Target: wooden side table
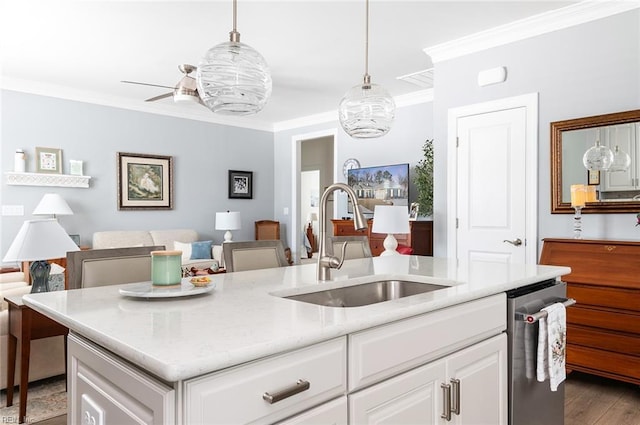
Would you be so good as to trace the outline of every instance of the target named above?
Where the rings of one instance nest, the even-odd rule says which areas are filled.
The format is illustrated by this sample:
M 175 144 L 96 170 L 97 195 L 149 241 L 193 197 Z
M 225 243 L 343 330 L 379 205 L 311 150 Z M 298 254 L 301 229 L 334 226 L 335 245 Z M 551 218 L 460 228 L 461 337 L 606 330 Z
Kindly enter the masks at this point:
M 24 423 L 26 416 L 26 411 L 30 350 L 30 344 L 32 340 L 61 335 L 65 335 L 65 360 L 67 353 L 67 344 L 66 337 L 68 329 L 55 321 L 33 310 L 23 303 L 22 296 L 10 296 L 5 298 L 8 304 L 8 331 L 7 382 L 7 407 L 12 406 L 13 400 L 15 368 L 17 347 L 19 342 L 21 348 L 20 387 L 19 423 Z

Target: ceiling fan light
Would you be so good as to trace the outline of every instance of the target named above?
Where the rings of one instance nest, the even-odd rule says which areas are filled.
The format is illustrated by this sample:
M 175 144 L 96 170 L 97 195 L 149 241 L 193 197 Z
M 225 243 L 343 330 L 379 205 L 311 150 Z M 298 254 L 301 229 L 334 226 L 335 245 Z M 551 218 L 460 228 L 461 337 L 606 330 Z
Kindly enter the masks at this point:
M 346 133 L 355 138 L 375 138 L 380 137 L 388 133 L 392 126 L 395 116 L 395 102 L 388 92 L 380 85 L 364 82 L 366 83 L 357 85 L 349 89 L 342 99 L 339 106 L 339 119 L 342 127 Z
M 272 90 L 272 81 L 269 68 L 263 56 L 249 45 L 236 41 L 230 41 L 216 45 L 207 51 L 197 68 L 196 79 L 200 97 L 205 106 L 215 113 L 235 115 L 245 115 L 254 114 L 262 110 L 271 94 Z

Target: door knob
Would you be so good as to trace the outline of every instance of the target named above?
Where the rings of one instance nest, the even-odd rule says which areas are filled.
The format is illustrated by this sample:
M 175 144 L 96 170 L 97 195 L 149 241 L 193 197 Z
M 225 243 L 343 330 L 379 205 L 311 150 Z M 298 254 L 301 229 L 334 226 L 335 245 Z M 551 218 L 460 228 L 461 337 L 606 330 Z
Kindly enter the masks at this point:
M 518 246 L 522 245 L 522 240 L 519 238 L 517 238 L 517 239 L 513 241 L 507 240 L 503 240 L 503 242 L 509 243 L 515 246 Z

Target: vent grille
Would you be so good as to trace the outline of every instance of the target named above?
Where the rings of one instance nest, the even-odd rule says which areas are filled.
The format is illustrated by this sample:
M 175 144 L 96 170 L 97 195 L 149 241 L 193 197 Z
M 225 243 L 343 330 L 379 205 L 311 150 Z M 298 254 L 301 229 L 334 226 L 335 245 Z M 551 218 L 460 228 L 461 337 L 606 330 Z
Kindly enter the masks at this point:
M 424 70 L 397 77 L 397 79 L 416 85 L 422 88 L 433 88 L 433 68 Z

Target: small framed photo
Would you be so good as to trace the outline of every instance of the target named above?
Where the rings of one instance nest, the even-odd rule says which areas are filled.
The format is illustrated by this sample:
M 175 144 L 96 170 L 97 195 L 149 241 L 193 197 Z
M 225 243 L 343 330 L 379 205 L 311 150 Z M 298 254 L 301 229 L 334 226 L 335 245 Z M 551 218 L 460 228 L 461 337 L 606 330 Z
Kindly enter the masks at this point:
M 163 156 L 143 154 L 117 152 L 118 210 L 170 210 L 173 206 L 173 158 L 169 156 Z
M 35 147 L 36 157 L 36 172 L 40 173 L 62 174 L 62 150 L 57 148 Z
M 69 160 L 69 174 L 72 175 L 83 176 L 83 161 L 79 160 Z
M 228 193 L 228 198 L 247 199 L 252 199 L 253 191 L 253 172 L 245 171 L 229 170 L 228 182 L 229 186 Z
M 413 203 L 411 203 L 410 208 L 409 215 L 409 219 L 410 221 L 414 221 L 417 220 L 419 209 L 419 204 L 415 202 Z
M 589 170 L 587 171 L 588 175 L 588 185 L 599 185 L 600 183 L 600 171 L 598 170 Z

